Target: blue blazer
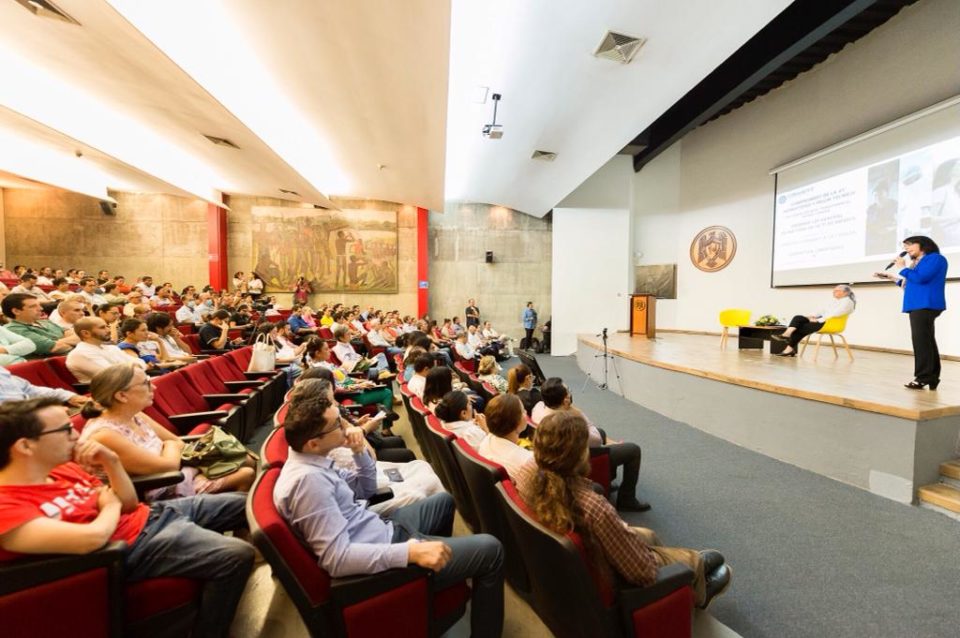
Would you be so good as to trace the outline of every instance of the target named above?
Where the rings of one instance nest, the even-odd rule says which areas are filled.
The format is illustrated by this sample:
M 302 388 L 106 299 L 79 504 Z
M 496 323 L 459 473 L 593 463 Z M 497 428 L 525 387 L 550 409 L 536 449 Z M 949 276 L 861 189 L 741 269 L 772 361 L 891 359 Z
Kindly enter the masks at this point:
M 913 269 L 905 268 L 898 273 L 903 277 L 904 294 L 902 311 L 906 313 L 916 309 L 946 310 L 945 295 L 945 283 L 948 263 L 945 257 L 938 253 L 930 253 L 923 256 Z

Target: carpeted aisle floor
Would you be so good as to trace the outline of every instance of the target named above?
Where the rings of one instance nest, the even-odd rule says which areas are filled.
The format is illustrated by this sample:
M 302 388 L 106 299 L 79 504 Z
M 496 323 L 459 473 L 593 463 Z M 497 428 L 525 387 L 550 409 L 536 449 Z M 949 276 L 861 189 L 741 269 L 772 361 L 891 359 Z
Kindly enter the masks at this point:
M 716 549 L 724 553 L 734 570 L 733 586 L 710 610 L 717 619 L 744 637 L 956 637 L 960 632 L 960 524 L 937 513 L 896 503 L 733 445 L 587 384 L 573 357 L 537 357 L 546 375 L 563 377 L 574 396 L 575 404 L 612 437 L 638 442 L 644 451 L 638 495 L 654 505 L 649 513 L 624 515 L 628 522 L 653 528 L 670 545 Z M 743 414 L 745 419 L 776 419 L 776 415 Z M 611 368 L 611 387 L 618 388 Z

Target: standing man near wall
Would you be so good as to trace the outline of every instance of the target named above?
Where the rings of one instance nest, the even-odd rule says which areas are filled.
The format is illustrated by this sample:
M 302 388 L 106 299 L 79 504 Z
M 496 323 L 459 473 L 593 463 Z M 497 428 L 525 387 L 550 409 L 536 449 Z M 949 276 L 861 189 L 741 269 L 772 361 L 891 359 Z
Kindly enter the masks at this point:
M 520 345 L 520 349 L 527 349 L 532 348 L 533 343 L 533 334 L 537 324 L 537 314 L 533 307 L 533 301 L 528 301 L 522 317 L 522 321 L 526 334 L 526 335 Z
M 480 313 L 479 309 L 476 305 L 475 300 L 471 298 L 468 301 L 468 305 L 465 309 L 466 327 L 475 326 L 480 327 Z

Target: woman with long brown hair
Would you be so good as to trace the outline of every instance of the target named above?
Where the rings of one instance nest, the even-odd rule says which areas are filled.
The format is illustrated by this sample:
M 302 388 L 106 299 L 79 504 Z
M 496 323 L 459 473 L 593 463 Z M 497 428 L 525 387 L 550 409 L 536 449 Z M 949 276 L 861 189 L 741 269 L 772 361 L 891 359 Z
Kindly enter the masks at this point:
M 694 596 L 698 607 L 705 608 L 730 585 L 731 571 L 720 552 L 663 547 L 654 531 L 644 528 L 630 527 L 621 519 L 613 505 L 593 489 L 593 484 L 587 477 L 590 469 L 587 422 L 578 412 L 559 411 L 546 416 L 537 429 L 533 447 L 535 464 L 526 464 L 514 478 L 519 492 L 534 511 L 542 524 L 560 535 L 575 531 L 584 539 L 590 560 L 604 578 L 615 585 L 614 571 L 631 584 L 645 587 L 654 584 L 659 567 L 675 563 L 685 564 L 694 571 Z

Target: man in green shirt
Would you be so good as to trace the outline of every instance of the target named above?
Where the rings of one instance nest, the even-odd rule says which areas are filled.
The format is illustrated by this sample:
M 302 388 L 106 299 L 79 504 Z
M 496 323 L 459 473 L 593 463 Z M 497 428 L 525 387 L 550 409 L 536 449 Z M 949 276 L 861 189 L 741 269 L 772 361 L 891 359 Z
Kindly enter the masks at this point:
M 79 340 L 72 330 L 65 331 L 57 325 L 46 319 L 40 319 L 42 312 L 40 301 L 33 295 L 21 293 L 15 293 L 9 295 L 2 300 L 2 308 L 3 314 L 12 320 L 6 327 L 10 331 L 28 339 L 36 344 L 36 348 L 27 358 L 41 358 L 53 355 L 64 354 L 72 350 Z

